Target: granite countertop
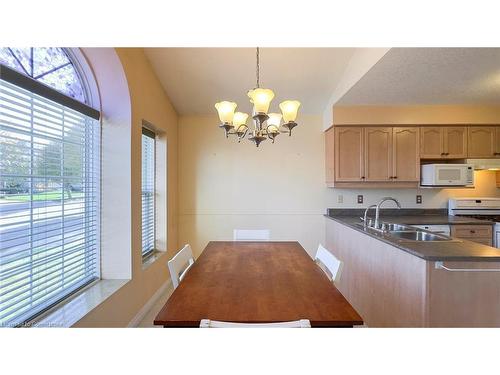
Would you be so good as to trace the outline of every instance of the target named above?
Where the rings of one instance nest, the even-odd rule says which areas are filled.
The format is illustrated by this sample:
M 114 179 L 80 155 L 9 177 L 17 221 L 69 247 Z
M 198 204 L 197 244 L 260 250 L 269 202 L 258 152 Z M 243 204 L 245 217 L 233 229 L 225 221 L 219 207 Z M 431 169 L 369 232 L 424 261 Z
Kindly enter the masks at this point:
M 364 211 L 355 209 L 351 210 L 341 210 L 329 209 L 326 217 L 343 224 L 364 234 L 376 238 L 393 246 L 423 259 L 431 261 L 496 261 L 500 262 L 500 249 L 462 239 L 455 239 L 452 241 L 436 241 L 432 242 L 408 241 L 403 241 L 380 232 L 369 229 L 365 229 L 361 226 L 356 224 L 361 223 L 360 217 Z M 488 225 L 493 225 L 494 223 L 482 220 L 452 216 L 448 216 L 446 210 L 422 210 L 422 212 L 412 212 L 416 210 L 400 210 L 400 213 L 395 215 L 390 212 L 391 210 L 383 211 L 380 215 L 381 221 L 412 225 L 434 224 L 432 225 L 460 224 L 477 225 L 475 224 Z

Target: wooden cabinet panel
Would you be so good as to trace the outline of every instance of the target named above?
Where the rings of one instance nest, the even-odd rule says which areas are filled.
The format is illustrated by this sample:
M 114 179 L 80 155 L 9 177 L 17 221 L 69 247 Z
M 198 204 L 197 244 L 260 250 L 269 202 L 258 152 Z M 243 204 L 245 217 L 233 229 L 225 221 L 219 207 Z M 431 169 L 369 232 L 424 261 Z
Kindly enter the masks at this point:
M 495 157 L 497 140 L 496 127 L 478 127 L 474 126 L 468 128 L 468 157 L 475 158 L 488 158 Z
M 500 126 L 497 126 L 495 130 L 495 157 L 500 157 Z
M 451 230 L 451 235 L 454 237 L 463 238 L 486 237 L 492 238 L 492 225 L 452 225 Z
M 359 127 L 334 127 L 335 161 L 335 181 L 345 182 L 354 181 L 363 181 L 364 177 L 363 138 L 363 128 Z
M 420 158 L 438 159 L 443 157 L 443 150 L 444 138 L 443 140 L 444 133 L 442 127 L 420 127 Z
M 334 129 L 332 128 L 325 132 L 325 167 L 326 183 L 333 183 L 335 179 L 334 168 Z
M 364 153 L 365 161 L 365 181 L 392 181 L 392 128 L 374 127 L 366 127 L 364 130 L 364 145 L 365 149 Z
M 443 127 L 444 131 L 444 148 L 445 158 L 449 159 L 460 158 L 467 158 L 467 127 Z
M 393 139 L 392 144 L 393 158 L 393 170 L 392 174 L 394 181 L 420 181 L 420 159 L 419 152 L 420 148 L 419 143 L 419 128 L 415 127 L 407 127 L 405 128 L 393 128 Z

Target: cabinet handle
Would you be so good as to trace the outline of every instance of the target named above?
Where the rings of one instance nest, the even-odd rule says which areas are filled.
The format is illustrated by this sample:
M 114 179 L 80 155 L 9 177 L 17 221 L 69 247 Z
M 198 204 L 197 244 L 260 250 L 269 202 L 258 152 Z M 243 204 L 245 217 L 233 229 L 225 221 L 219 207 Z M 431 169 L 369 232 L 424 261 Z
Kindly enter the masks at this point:
M 470 234 L 471 232 L 472 234 L 477 232 L 474 230 L 470 230 Z
M 397 176 L 393 176 L 393 179 L 397 179 Z
M 500 153 L 499 152 L 495 152 L 494 154 L 495 156 L 500 155 Z
M 362 176 L 361 179 L 365 179 L 365 176 Z
M 441 153 L 441 156 L 447 155 L 445 153 Z

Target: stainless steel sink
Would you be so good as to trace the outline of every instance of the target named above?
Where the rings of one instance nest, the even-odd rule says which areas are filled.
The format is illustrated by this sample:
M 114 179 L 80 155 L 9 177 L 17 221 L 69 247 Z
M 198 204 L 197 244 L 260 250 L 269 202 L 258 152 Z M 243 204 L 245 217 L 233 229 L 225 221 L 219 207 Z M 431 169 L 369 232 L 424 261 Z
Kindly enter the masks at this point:
M 407 225 L 393 223 L 381 222 L 377 229 L 370 225 L 365 228 L 364 223 L 356 223 L 356 225 L 378 233 L 383 236 L 402 242 L 418 241 L 419 242 L 444 241 L 459 241 L 444 235 L 436 234 Z
M 443 236 L 427 232 L 417 230 L 415 231 L 392 231 L 387 234 L 394 237 L 400 240 L 407 241 L 451 241 L 452 239 L 446 236 Z

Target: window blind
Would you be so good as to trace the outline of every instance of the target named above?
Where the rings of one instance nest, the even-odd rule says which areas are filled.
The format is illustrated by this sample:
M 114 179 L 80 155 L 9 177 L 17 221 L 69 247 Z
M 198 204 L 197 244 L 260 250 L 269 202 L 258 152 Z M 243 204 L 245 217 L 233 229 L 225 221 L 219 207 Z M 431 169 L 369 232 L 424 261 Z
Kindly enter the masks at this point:
M 145 256 L 149 255 L 155 248 L 155 134 L 150 130 L 143 128 L 142 135 L 142 255 Z
M 43 97 L 0 78 L 0 326 L 15 326 L 27 321 L 99 276 L 98 241 L 99 121 L 71 108 Z

